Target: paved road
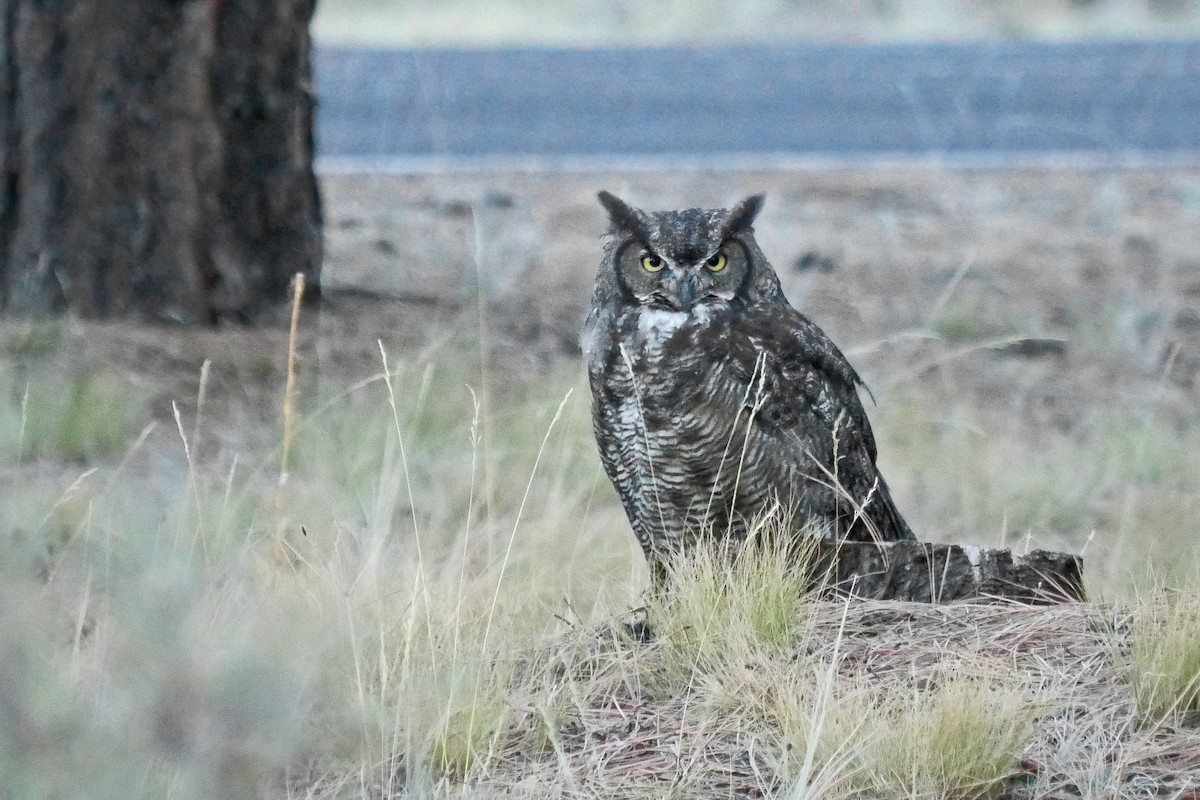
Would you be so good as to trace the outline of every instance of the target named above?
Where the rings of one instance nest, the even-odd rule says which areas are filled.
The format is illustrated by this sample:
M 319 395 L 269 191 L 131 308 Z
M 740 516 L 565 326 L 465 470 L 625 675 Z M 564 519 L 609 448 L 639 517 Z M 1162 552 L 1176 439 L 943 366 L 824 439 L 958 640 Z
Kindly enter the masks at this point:
M 763 155 L 824 158 L 1020 156 L 1051 153 L 1128 158 L 1193 158 L 1200 154 L 1200 42 L 1050 44 L 1000 42 L 968 44 L 858 46 L 826 45 L 732 45 L 634 49 L 444 50 L 402 51 L 319 48 L 314 59 L 318 97 L 318 155 L 328 164 L 370 159 L 410 165 L 530 158 L 566 159 L 713 158 Z

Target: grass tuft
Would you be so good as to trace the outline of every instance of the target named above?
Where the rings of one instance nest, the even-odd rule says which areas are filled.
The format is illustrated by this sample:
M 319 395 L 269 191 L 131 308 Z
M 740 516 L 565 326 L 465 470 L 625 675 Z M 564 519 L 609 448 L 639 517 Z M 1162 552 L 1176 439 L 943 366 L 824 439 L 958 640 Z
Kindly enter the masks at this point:
M 1006 779 L 1016 772 L 1019 751 L 1031 735 L 1034 712 L 1022 693 L 987 676 L 954 677 L 930 690 L 914 690 L 883 698 L 871 728 L 874 741 L 864 752 L 860 779 L 865 787 L 883 796 L 934 798 L 987 798 L 999 796 Z
M 788 657 L 799 642 L 810 572 L 808 552 L 789 552 L 781 521 L 765 519 L 750 533 L 751 544 L 734 553 L 724 547 L 701 547 L 673 560 L 668 569 L 670 589 L 650 603 L 651 615 L 667 642 L 671 655 L 681 668 L 706 673 L 718 672 L 733 661 Z
M 1200 709 L 1200 591 L 1193 588 L 1185 590 L 1158 592 L 1144 596 L 1133 606 L 1128 655 L 1123 667 L 1133 692 L 1139 717 L 1143 724 L 1153 726 L 1168 722 L 1180 723 L 1195 718 Z
M 31 377 L 22 381 L 12 367 L 0 365 L 0 383 L 6 384 L 5 396 L 0 398 L 0 424 L 6 460 L 52 458 L 69 461 L 83 461 L 107 458 L 121 454 L 146 422 L 146 397 L 133 386 L 110 373 L 82 368 L 65 368 L 39 371 Z

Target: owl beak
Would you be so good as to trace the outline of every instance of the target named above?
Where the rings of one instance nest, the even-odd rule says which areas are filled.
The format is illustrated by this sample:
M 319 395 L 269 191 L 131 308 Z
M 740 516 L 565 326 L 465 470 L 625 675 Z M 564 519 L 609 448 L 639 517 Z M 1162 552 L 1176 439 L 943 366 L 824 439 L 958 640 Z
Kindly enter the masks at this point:
M 690 311 L 694 304 L 697 296 L 697 289 L 693 281 L 689 275 L 685 273 L 676 277 L 675 281 L 674 292 L 673 291 L 677 306 L 680 311 Z

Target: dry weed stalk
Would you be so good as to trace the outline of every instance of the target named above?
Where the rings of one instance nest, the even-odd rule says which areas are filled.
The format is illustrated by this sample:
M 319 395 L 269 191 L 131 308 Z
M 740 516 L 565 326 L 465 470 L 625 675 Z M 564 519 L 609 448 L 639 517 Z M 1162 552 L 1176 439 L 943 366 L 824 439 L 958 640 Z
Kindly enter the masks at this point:
M 295 397 L 296 391 L 295 384 L 297 357 L 298 326 L 301 304 L 305 287 L 305 278 L 303 272 L 296 272 L 292 282 L 292 303 L 290 319 L 286 368 L 286 379 L 282 411 L 282 440 L 279 475 L 274 496 L 275 528 L 273 550 L 276 563 L 283 564 L 288 560 L 287 545 L 285 539 L 288 521 L 285 509 L 285 493 L 289 477 L 290 457 L 296 428 Z

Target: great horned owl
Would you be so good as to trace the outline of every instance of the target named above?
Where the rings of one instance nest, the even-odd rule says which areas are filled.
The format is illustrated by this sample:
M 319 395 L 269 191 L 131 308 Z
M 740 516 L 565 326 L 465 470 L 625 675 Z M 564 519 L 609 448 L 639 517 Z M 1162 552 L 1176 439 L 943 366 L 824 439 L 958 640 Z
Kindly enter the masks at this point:
M 603 464 L 617 491 L 657 581 L 663 579 L 667 557 L 705 538 L 742 542 L 755 521 L 768 514 L 784 514 L 795 530 L 813 522 L 825 535 L 856 540 L 915 540 L 876 467 L 876 443 L 857 390 L 863 381 L 825 332 L 786 302 L 778 277 L 754 240 L 752 225 L 763 204 L 763 195 L 751 196 L 730 209 L 694 209 L 647 213 L 604 191 L 598 197 L 611 217 L 611 229 L 582 338 L 592 393 L 593 426 Z

